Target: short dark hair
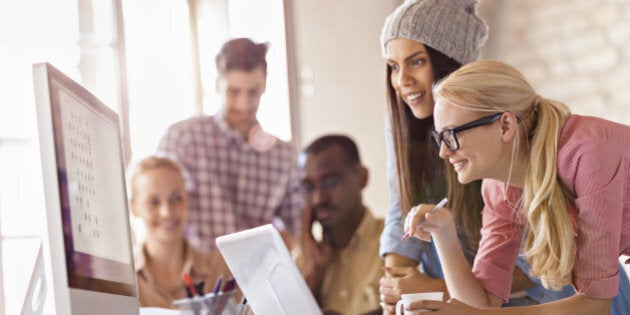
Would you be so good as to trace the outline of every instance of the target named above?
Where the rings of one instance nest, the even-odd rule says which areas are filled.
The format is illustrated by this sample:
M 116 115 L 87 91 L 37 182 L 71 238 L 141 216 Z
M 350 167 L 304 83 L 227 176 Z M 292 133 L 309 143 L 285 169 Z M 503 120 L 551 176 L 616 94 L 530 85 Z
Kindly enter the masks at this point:
M 266 54 L 268 49 L 268 43 L 256 43 L 248 38 L 235 38 L 224 43 L 215 58 L 216 66 L 219 74 L 223 75 L 232 70 L 243 70 L 247 72 L 251 71 L 255 68 L 261 66 L 266 74 L 267 70 Z
M 348 165 L 360 165 L 361 163 L 359 155 L 358 148 L 355 142 L 349 137 L 344 135 L 338 134 L 332 134 L 319 137 L 308 145 L 302 152 L 304 154 L 315 154 L 320 152 L 330 147 L 335 145 L 339 146 L 344 153 L 346 161 Z

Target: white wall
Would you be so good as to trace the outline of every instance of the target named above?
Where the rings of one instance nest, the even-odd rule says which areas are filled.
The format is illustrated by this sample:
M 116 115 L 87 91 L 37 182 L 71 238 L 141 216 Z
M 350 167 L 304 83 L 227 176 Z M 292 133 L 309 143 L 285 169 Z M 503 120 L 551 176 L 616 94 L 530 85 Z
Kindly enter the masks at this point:
M 354 138 L 358 145 L 363 162 L 370 171 L 370 180 L 367 188 L 364 192 L 364 202 L 377 215 L 384 216 L 388 210 L 389 198 L 385 171 L 386 157 L 384 131 L 384 125 L 386 112 L 385 91 L 385 61 L 381 54 L 379 39 L 381 29 L 386 17 L 401 2 L 397 1 L 367 0 L 286 0 L 291 2 L 292 11 L 287 16 L 293 16 L 294 36 L 297 68 L 299 104 L 298 112 L 300 133 L 295 142 L 299 149 L 324 133 L 344 133 Z
M 630 91 L 627 87 L 630 83 L 630 0 L 608 1 L 558 0 L 554 1 L 538 0 L 483 0 L 480 8 L 490 24 L 489 40 L 481 57 L 507 62 L 521 71 L 543 97 L 552 98 L 566 103 L 574 113 L 600 117 L 630 125 Z

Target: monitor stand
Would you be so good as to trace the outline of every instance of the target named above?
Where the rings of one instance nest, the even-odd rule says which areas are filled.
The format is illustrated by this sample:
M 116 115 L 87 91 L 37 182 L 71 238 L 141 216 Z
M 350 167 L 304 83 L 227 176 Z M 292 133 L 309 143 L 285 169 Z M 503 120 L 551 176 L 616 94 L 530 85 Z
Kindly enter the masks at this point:
M 22 308 L 21 314 L 32 315 L 40 315 L 43 313 L 44 303 L 47 291 L 42 250 L 42 245 L 41 242 L 37 247 L 37 254 L 35 263 L 25 297 Z

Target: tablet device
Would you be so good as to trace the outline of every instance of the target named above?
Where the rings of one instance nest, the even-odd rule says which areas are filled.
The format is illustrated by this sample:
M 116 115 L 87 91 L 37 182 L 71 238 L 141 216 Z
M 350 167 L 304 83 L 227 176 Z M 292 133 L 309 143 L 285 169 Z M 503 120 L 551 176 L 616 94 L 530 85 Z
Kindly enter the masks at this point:
M 322 313 L 307 285 L 294 262 L 278 231 L 272 225 L 268 224 L 251 229 L 218 237 L 216 243 L 227 264 L 255 314 L 302 314 L 306 315 Z

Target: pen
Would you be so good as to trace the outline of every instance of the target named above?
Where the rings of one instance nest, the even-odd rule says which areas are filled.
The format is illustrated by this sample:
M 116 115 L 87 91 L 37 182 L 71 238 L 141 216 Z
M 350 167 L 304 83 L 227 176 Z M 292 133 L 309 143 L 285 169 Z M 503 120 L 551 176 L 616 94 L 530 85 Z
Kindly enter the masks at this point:
M 222 314 L 223 311 L 230 296 L 231 291 L 235 288 L 236 284 L 236 280 L 232 277 L 227 282 L 222 292 L 221 291 L 222 295 L 217 301 L 215 305 L 215 314 Z
M 224 289 L 224 292 L 228 292 L 234 289 L 236 285 L 236 280 L 234 278 L 230 278 L 230 279 L 227 283 Z
M 205 293 L 204 291 L 205 283 L 204 281 L 200 281 L 196 283 L 194 285 L 197 291 L 200 295 L 204 295 Z
M 215 297 L 220 291 L 220 290 L 222 282 L 222 277 L 219 277 L 217 280 L 215 287 L 213 293 L 214 291 Z
M 447 198 L 443 198 L 433 209 L 428 212 L 429 213 L 433 213 L 435 212 L 444 206 L 447 202 L 448 201 Z M 411 236 L 408 230 L 403 236 L 400 241 L 404 241 L 411 237 Z
M 186 271 L 183 275 L 184 280 L 192 295 L 197 296 L 199 295 L 191 279 L 189 274 Z
M 240 310 L 239 315 L 245 315 L 249 314 L 249 306 L 247 305 L 247 301 L 245 296 L 244 294 L 241 302 L 240 305 Z

